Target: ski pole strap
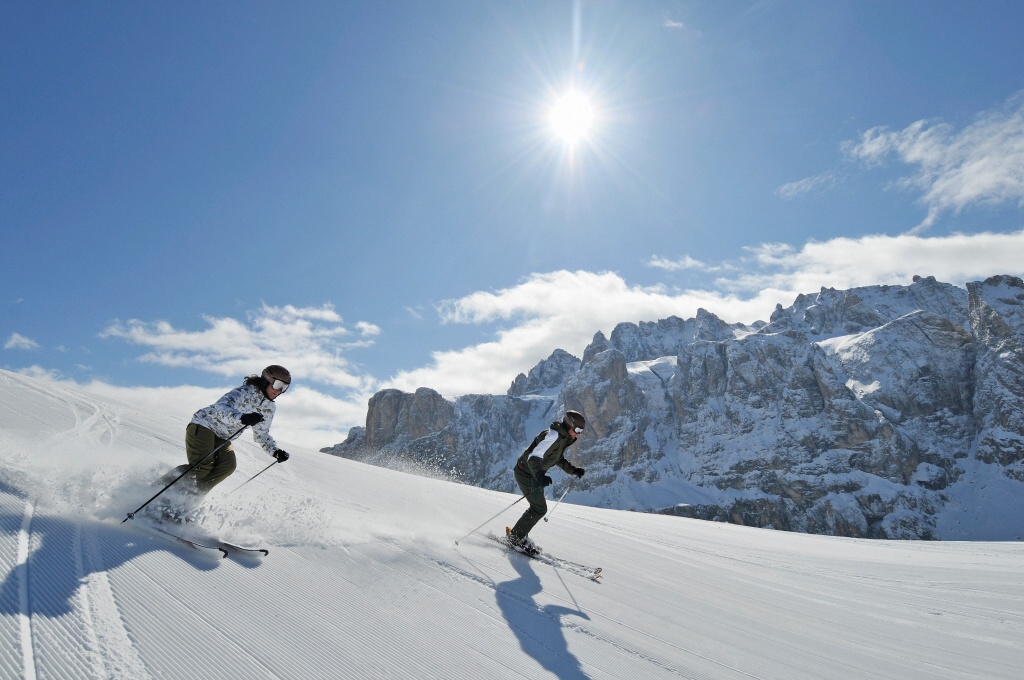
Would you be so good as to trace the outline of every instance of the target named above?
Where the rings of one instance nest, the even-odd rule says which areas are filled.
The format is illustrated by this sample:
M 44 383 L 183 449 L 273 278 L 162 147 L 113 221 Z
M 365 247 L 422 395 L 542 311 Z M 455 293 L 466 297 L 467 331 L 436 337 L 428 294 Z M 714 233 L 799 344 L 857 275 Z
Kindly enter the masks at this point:
M 236 432 L 221 444 L 216 447 L 197 462 L 192 465 L 143 504 L 133 511 L 128 513 L 126 517 L 121 523 L 123 523 L 130 519 L 134 519 L 135 515 L 147 506 L 154 500 L 165 492 L 169 488 L 218 451 L 233 440 L 244 431 L 247 426 L 244 426 Z

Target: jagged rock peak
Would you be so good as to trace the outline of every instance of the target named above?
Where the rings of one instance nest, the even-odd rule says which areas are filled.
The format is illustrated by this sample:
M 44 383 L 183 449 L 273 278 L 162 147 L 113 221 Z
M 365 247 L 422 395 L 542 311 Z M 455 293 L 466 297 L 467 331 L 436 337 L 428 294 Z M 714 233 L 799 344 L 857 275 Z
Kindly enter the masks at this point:
M 715 342 L 735 338 L 737 331 L 754 330 L 742 324 L 727 324 L 714 314 L 700 307 L 697 311 L 696 317 L 686 320 L 673 316 L 653 322 L 624 322 L 617 325 L 612 331 L 610 345 L 623 353 L 628 362 L 653 360 L 660 357 L 677 355 L 686 347 L 696 342 Z
M 599 354 L 611 348 L 612 346 L 601 331 L 598 331 L 589 345 L 584 351 L 582 365 L 586 366 Z
M 1024 281 L 1019 277 L 1008 275 L 996 275 L 985 280 L 984 284 L 987 286 L 995 286 L 1004 285 L 1019 288 L 1024 288 Z
M 939 282 L 933 277 L 914 276 L 911 286 L 893 285 L 878 285 L 842 290 L 822 286 L 816 295 L 799 294 L 791 307 L 785 308 L 778 304 L 770 318 L 770 323 L 761 329 L 761 333 L 779 333 L 794 330 L 819 338 L 858 333 L 880 326 L 916 311 L 923 311 L 944 316 L 959 324 L 966 324 L 968 320 L 968 308 L 966 291 L 953 285 Z
M 539 394 L 549 390 L 560 388 L 568 377 L 576 372 L 580 367 L 581 361 L 571 354 L 561 349 L 556 349 L 548 358 L 539 362 L 525 375 L 521 373 L 516 377 L 507 391 L 507 396 L 516 397 L 531 394 Z

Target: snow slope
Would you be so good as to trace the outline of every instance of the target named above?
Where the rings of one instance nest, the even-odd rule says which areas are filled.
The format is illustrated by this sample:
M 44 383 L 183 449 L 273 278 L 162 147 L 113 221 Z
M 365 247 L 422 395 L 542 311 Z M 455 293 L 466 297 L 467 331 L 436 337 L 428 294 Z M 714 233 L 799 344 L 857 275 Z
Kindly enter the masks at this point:
M 833 538 L 562 504 L 533 534 L 537 541 L 555 555 L 605 568 L 599 583 L 502 550 L 480 535 L 454 542 L 517 497 L 410 475 L 303 450 L 230 496 L 231 490 L 270 461 L 246 436 L 236 444 L 240 470 L 210 496 L 202 523 L 206 531 L 271 548 L 267 558 L 216 559 L 120 520 L 154 492 L 148 482 L 182 460 L 183 422 L 0 370 L 0 678 L 645 678 L 1024 678 L 1024 543 L 904 543 Z M 497 531 L 519 515 L 521 503 L 484 528 Z

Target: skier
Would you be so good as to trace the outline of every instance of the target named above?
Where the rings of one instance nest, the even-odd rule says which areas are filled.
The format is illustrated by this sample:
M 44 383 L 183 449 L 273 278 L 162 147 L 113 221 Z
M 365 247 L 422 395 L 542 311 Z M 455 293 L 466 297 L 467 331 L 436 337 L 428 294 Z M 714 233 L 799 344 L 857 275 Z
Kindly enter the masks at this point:
M 289 389 L 291 381 L 290 371 L 279 365 L 270 365 L 263 370 L 261 375 L 251 375 L 245 379 L 244 384 L 223 395 L 217 402 L 196 412 L 186 430 L 185 444 L 188 464 L 180 466 L 167 475 L 165 479 L 177 477 L 195 463 L 217 449 L 211 457 L 193 470 L 189 477 L 193 483 L 193 494 L 204 495 L 234 472 L 237 458 L 228 440 L 244 426 L 252 426 L 254 440 L 281 464 L 289 459 L 289 454 L 277 446 L 269 431 L 276 409 L 275 399 Z
M 582 478 L 586 470 L 571 464 L 564 456 L 566 449 L 574 443 L 585 426 L 585 417 L 575 410 L 567 410 L 562 420 L 553 422 L 547 430 L 541 432 L 519 458 L 513 470 L 516 481 L 530 505 L 515 525 L 508 533 L 508 541 L 528 553 L 534 554 L 540 551 L 528 536 L 531 530 L 547 512 L 544 488 L 552 483 L 551 477 L 546 474 L 550 468 L 557 465 L 566 473 Z

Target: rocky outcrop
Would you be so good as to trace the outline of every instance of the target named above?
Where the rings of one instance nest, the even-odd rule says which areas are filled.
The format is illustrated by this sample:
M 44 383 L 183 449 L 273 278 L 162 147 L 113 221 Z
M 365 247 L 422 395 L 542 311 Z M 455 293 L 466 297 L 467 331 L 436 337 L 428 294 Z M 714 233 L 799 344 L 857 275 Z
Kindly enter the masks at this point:
M 968 284 L 967 290 L 918 276 L 910 286 L 877 286 L 799 296 L 790 308 L 777 307 L 766 324 L 729 325 L 703 309 L 689 321 L 674 317 L 653 323 L 620 323 L 607 338 L 598 332 L 580 360 L 560 350 L 514 381 L 506 395 L 468 395 L 452 402 L 425 388 L 411 395 L 387 389 L 370 400 L 366 428 L 354 428 L 346 441 L 325 451 L 381 464 L 425 464 L 457 473 L 461 481 L 507 491 L 515 489 L 508 468 L 533 436 L 569 407 L 587 414 L 588 427 L 569 457 L 588 470 L 567 498 L 577 503 L 658 512 L 795 531 L 878 538 L 971 538 L 972 528 L 961 519 L 965 513 L 1020 516 L 1024 503 L 1024 363 L 1024 281 L 1005 276 Z M 978 494 L 990 483 L 1002 490 L 1000 494 Z M 569 483 L 557 474 L 556 495 Z
M 1024 284 L 1016 277 L 1001 276 L 992 278 L 983 283 L 969 283 L 970 317 L 976 359 L 973 387 L 973 405 L 978 421 L 978 435 L 975 456 L 977 460 L 1002 467 L 1007 475 L 1019 481 L 1024 481 L 1024 414 L 1021 407 L 1024 394 L 1024 337 L 1021 332 L 1024 322 Z
M 556 349 L 549 358 L 537 364 L 527 375 L 519 374 L 514 381 L 507 392 L 507 396 L 516 397 L 532 394 L 540 394 L 547 391 L 560 389 L 568 377 L 575 373 L 580 367 L 580 360 L 561 349 Z

